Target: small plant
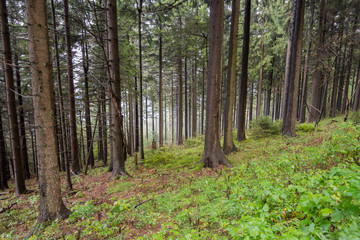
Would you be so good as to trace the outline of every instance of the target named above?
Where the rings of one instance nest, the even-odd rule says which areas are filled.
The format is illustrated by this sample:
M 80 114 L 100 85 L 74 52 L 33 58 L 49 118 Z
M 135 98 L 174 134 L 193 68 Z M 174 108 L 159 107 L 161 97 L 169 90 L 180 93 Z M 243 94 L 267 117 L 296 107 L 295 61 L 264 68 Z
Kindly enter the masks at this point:
M 306 123 L 302 124 L 296 125 L 296 132 L 301 132 L 308 133 L 313 132 L 315 131 L 315 127 L 314 124 L 311 124 Z
M 252 121 L 250 125 L 251 125 L 251 129 L 250 132 L 251 136 L 255 138 L 255 139 L 269 137 L 269 136 L 278 135 L 280 134 L 281 126 L 281 122 L 279 121 L 272 121 L 271 117 L 265 116 L 267 117 L 260 117 L 257 119 Z
M 349 121 L 354 123 L 355 124 L 359 124 L 360 122 L 360 111 L 355 111 L 357 112 L 350 112 L 348 119 Z

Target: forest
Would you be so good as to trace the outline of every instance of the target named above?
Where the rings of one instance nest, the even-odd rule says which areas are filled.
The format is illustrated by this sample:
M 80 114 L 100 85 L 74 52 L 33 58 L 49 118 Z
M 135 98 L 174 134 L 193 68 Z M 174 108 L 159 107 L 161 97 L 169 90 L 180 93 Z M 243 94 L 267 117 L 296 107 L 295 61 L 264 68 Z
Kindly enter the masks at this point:
M 0 214 L 0 239 L 310 239 L 360 239 L 360 0 L 91 0 L 0 0 Z

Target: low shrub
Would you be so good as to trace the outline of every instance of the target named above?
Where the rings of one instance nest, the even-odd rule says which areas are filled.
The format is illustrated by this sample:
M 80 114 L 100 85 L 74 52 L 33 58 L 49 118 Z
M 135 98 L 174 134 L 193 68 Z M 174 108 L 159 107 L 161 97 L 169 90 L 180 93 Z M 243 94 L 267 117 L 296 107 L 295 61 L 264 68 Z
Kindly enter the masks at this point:
M 251 126 L 250 135 L 253 137 L 257 139 L 259 138 L 263 138 L 275 135 L 279 135 L 281 130 L 281 121 L 272 121 L 271 117 L 265 116 L 267 117 L 260 117 L 257 119 L 252 121 L 250 125 Z

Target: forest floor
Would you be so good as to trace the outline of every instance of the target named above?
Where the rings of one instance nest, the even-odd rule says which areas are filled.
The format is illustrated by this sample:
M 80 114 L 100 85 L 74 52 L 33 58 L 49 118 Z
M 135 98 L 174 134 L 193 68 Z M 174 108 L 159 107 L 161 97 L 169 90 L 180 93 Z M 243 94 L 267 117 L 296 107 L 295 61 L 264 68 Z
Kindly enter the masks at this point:
M 360 239 L 360 167 L 353 162 L 360 156 L 360 126 L 353 123 L 342 123 L 341 119 L 321 121 L 319 131 L 315 133 L 313 125 L 307 124 L 297 125 L 297 138 L 286 138 L 279 135 L 255 139 L 250 130 L 247 141 L 235 143 L 240 151 L 227 157 L 234 168 L 205 169 L 199 164 L 193 169 L 194 164 L 202 158 L 204 136 L 187 140 L 183 146 L 168 146 L 156 150 L 146 149 L 144 166 L 136 169 L 132 157 L 127 160 L 127 169 L 132 177 L 124 177 L 114 180 L 110 180 L 111 173 L 107 172 L 107 168 L 98 166 L 90 170 L 88 175 L 81 174 L 72 178 L 74 190 L 70 192 L 64 189 L 63 198 L 66 206 L 73 212 L 68 219 L 41 226 L 30 239 Z M 0 195 L 1 209 L 15 203 L 13 207 L 0 215 L 0 239 L 22 239 L 35 227 L 39 207 L 38 186 L 35 176 L 26 182 L 28 189 L 35 192 L 15 198 L 13 182 L 9 192 Z M 62 174 L 62 184 L 65 188 L 65 178 Z

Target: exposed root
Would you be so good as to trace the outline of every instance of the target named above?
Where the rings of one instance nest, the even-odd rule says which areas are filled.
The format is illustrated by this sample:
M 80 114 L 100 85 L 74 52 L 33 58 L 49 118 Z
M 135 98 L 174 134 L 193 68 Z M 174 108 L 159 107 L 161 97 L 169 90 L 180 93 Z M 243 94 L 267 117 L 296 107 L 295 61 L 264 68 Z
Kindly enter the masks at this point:
M 225 156 L 225 155 L 220 149 L 220 151 L 204 153 L 204 154 L 201 161 L 204 163 L 204 167 L 213 168 L 217 168 L 221 165 L 223 165 L 227 167 L 232 167 L 231 165 Z

